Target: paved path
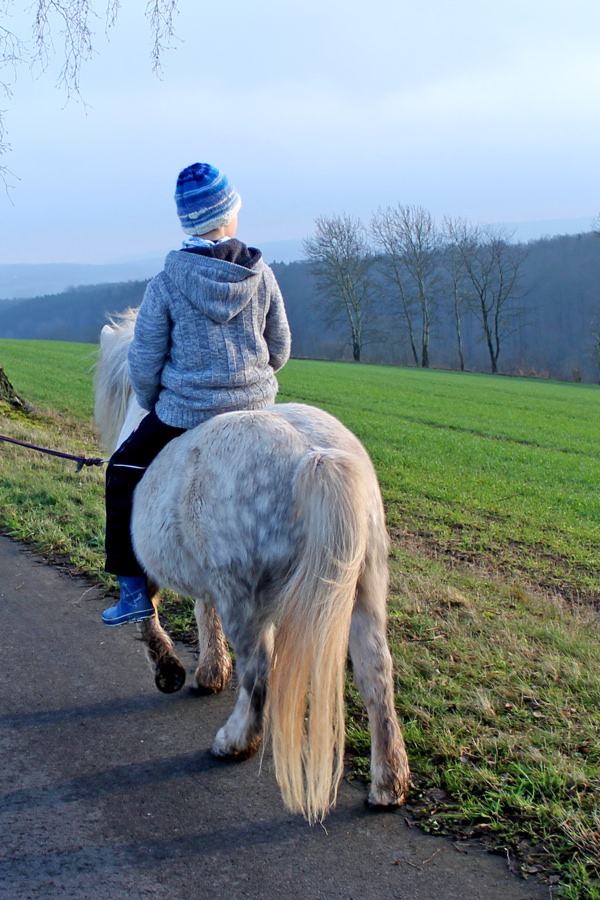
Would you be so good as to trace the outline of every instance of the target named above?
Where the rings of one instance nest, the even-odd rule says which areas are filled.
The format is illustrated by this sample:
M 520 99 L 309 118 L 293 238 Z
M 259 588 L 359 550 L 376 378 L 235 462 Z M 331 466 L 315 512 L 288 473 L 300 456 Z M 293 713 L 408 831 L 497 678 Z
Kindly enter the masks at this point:
M 459 853 L 449 841 L 430 837 L 408 827 L 401 813 L 375 814 L 364 809 L 364 790 L 344 783 L 337 809 L 326 819 L 326 828 L 309 826 L 283 809 L 268 760 L 234 764 L 218 763 L 208 754 L 211 738 L 234 704 L 232 690 L 216 697 L 198 698 L 186 690 L 166 697 L 156 691 L 133 625 L 110 630 L 101 624 L 102 598 L 85 581 L 73 579 L 44 564 L 5 537 L 0 537 L 0 627 L 3 641 L 0 700 L 0 899 L 12 900 L 275 900 L 548 900 L 548 889 L 536 883 L 520 881 L 508 872 L 505 861 L 474 845 Z M 190 651 L 181 647 L 181 657 L 190 671 L 195 666 Z

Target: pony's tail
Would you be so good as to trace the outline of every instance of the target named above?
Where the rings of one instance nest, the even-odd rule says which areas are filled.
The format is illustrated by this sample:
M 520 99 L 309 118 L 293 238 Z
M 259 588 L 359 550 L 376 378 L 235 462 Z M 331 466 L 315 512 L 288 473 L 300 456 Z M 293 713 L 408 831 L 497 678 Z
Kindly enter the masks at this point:
M 333 449 L 310 450 L 302 459 L 294 483 L 294 502 L 296 513 L 303 524 L 304 544 L 297 568 L 293 570 L 282 596 L 282 615 L 277 626 L 268 696 L 268 709 L 276 776 L 285 803 L 292 811 L 302 813 L 310 823 L 321 821 L 335 801 L 343 770 L 344 738 L 344 677 L 350 623 L 358 578 L 365 558 L 368 524 L 368 510 L 363 463 L 349 454 Z

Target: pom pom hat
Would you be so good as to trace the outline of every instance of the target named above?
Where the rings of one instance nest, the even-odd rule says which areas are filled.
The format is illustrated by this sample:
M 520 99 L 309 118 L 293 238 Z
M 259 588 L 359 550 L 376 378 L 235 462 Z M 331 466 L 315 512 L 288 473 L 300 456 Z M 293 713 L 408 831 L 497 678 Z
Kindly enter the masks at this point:
M 194 163 L 183 170 L 178 177 L 175 195 L 177 210 L 183 231 L 191 235 L 202 235 L 229 224 L 236 216 L 241 206 L 241 199 L 224 174 L 208 163 Z

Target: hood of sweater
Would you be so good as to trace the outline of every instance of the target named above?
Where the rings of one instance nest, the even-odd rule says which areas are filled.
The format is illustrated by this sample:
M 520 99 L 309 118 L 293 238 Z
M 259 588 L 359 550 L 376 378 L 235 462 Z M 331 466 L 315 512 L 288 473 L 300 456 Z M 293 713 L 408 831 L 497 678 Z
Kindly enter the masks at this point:
M 164 273 L 193 305 L 218 324 L 225 324 L 239 314 L 254 296 L 260 285 L 262 272 L 265 265 L 259 253 L 252 267 L 242 266 L 224 259 L 177 250 L 170 252 L 165 259 Z

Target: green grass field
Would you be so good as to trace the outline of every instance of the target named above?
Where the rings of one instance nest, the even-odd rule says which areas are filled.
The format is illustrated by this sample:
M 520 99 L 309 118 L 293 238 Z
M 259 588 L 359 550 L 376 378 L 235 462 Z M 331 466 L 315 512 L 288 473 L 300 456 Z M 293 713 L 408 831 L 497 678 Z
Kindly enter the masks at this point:
M 581 900 L 600 899 L 600 599 L 600 444 L 599 389 L 588 386 L 445 372 L 292 360 L 280 374 L 281 399 L 313 403 L 334 413 L 365 442 L 380 476 L 392 539 L 389 637 L 394 657 L 398 712 L 403 723 L 414 780 L 406 812 L 428 830 L 465 838 L 477 836 L 509 857 L 524 876 L 538 874 L 553 881 L 553 896 Z M 53 558 L 102 580 L 102 472 L 88 469 L 76 475 L 73 465 L 0 443 L 0 526 Z M 77 453 L 99 454 L 91 424 L 93 346 L 0 340 L 0 361 L 21 397 L 37 406 L 37 415 L 29 418 L 4 409 L 0 417 L 1 433 Z M 349 679 L 347 740 L 351 770 L 357 778 L 368 771 L 369 739 L 363 709 Z M 181 636 L 190 630 L 190 602 L 170 596 L 165 607 L 170 629 Z

